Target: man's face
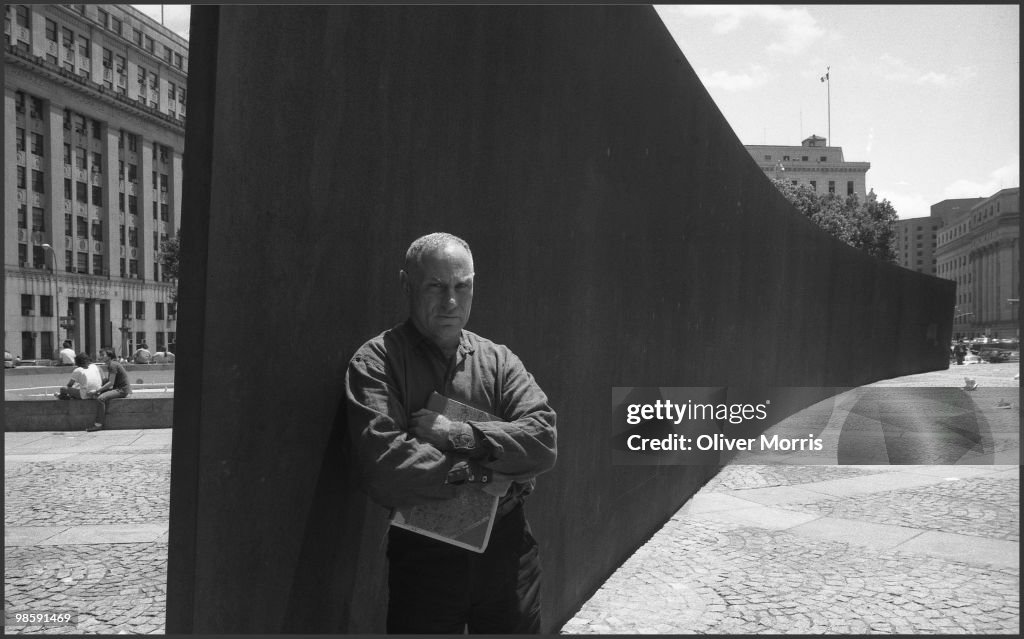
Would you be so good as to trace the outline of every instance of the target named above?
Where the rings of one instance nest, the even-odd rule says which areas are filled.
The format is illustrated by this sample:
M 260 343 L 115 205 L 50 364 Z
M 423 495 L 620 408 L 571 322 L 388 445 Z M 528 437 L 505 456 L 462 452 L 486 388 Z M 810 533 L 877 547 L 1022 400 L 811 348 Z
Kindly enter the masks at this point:
M 468 321 L 472 305 L 474 272 L 472 257 L 462 246 L 452 243 L 443 248 L 425 252 L 421 257 L 419 264 L 408 264 L 409 272 L 403 271 L 401 275 L 402 286 L 409 301 L 411 318 L 419 331 L 443 349 L 457 347 L 461 331 Z

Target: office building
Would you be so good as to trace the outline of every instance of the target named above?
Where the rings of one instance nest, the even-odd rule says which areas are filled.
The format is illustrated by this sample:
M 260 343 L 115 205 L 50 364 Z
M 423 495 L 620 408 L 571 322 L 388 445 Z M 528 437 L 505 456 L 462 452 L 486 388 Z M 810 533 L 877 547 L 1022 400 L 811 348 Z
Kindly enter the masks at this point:
M 24 359 L 52 359 L 64 338 L 72 340 L 74 349 L 94 355 L 101 346 L 112 346 L 121 354 L 146 341 L 151 349 L 162 349 L 175 341 L 176 309 L 170 298 L 175 287 L 161 264 L 160 245 L 179 230 L 189 42 L 128 5 L 5 5 L 5 200 L 4 204 L 5 350 Z
M 1019 187 L 1002 190 L 953 215 L 939 231 L 936 245 L 937 276 L 957 282 L 957 290 L 953 329 L 955 337 L 1019 338 L 1020 257 L 1019 250 L 1020 224 L 1020 206 Z
M 807 187 L 819 194 L 831 193 L 842 196 L 856 194 L 863 203 L 867 195 L 866 173 L 870 168 L 870 162 L 845 162 L 842 147 L 826 146 L 827 139 L 813 135 L 804 140 L 800 146 L 757 145 L 745 145 L 746 149 L 769 178 L 785 180 L 794 185 Z

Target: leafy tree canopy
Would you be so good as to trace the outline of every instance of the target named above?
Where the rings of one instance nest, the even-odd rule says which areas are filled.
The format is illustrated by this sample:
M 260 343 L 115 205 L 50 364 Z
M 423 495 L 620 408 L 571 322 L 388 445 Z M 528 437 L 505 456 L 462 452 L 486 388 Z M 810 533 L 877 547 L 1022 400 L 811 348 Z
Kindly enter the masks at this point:
M 879 201 L 872 189 L 862 203 L 856 194 L 844 198 L 835 194 L 818 194 L 805 186 L 798 186 L 780 179 L 772 179 L 773 184 L 800 212 L 835 238 L 851 246 L 862 250 L 875 257 L 895 263 L 896 259 L 893 243 L 897 213 L 889 201 L 884 199 Z

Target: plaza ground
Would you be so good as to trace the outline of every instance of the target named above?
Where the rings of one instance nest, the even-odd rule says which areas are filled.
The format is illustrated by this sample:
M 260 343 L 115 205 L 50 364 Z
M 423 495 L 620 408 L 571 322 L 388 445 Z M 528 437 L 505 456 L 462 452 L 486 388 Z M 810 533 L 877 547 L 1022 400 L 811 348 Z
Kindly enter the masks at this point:
M 770 466 L 728 465 L 627 560 L 560 630 L 565 634 L 690 633 L 950 633 L 1017 634 L 1019 627 L 1019 470 L 1018 464 Z M 53 433 L 5 433 L 5 612 L 70 612 L 77 615 L 77 626 L 8 626 L 7 634 L 75 634 L 164 633 L 171 433 L 170 429 Z M 1019 364 L 972 365 L 880 382 L 867 387 L 961 387 L 965 374 L 977 380 L 981 388 L 1003 388 L 1019 425 Z

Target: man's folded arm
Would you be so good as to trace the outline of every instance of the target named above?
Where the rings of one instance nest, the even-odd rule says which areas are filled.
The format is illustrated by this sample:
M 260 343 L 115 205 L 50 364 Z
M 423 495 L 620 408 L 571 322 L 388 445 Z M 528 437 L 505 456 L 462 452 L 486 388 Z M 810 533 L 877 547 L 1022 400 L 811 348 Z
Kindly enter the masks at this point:
M 455 487 L 445 484 L 446 476 L 454 461 L 452 457 L 429 444 L 406 434 L 406 410 L 397 399 L 397 390 L 389 383 L 385 371 L 374 362 L 357 355 L 350 364 L 346 374 L 347 411 L 349 431 L 357 454 L 361 480 L 366 491 L 374 501 L 387 507 L 402 507 L 455 497 Z
M 484 440 L 481 447 L 487 452 L 477 460 L 481 465 L 514 480 L 521 481 L 535 477 L 553 468 L 557 457 L 556 414 L 549 404 L 546 396 L 516 356 L 510 353 L 510 358 L 505 372 L 500 400 L 500 413 L 509 421 L 484 422 L 471 420 L 468 424 Z

